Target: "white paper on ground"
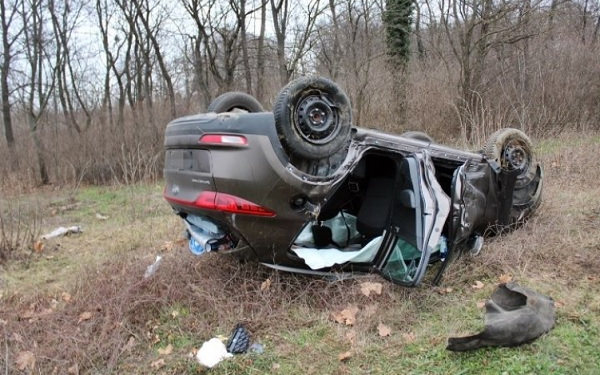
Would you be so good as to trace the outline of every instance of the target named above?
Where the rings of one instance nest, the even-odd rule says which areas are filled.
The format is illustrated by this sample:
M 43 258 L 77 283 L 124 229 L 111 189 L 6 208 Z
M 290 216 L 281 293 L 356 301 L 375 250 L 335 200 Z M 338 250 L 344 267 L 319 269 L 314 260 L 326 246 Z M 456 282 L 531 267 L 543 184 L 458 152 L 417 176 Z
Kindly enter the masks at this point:
M 199 363 L 207 367 L 211 368 L 218 364 L 224 359 L 234 356 L 230 353 L 228 353 L 225 344 L 218 338 L 213 338 L 208 341 L 204 342 L 203 344 L 196 354 L 196 358 Z
M 309 267 L 314 270 L 332 266 L 336 264 L 342 264 L 348 262 L 369 262 L 373 260 L 380 246 L 384 236 L 380 236 L 371 240 L 369 243 L 359 250 L 355 251 L 342 251 L 338 249 L 325 249 L 309 248 L 296 246 L 292 246 L 291 250 L 304 260 Z
M 79 226 L 71 226 L 71 227 L 64 228 L 66 227 L 60 227 L 49 233 L 41 236 L 42 241 L 43 240 L 52 238 L 64 235 L 67 235 L 71 233 L 81 233 L 82 231 L 81 227 Z

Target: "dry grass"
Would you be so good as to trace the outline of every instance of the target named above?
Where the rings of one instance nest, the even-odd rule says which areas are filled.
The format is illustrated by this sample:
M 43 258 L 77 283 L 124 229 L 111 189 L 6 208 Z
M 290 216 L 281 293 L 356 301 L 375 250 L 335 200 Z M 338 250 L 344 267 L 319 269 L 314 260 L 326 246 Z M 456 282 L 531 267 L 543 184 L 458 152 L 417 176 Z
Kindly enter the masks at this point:
M 87 225 L 83 235 L 58 239 L 45 251 L 26 262 L 6 265 L 0 307 L 2 342 L 1 370 L 19 374 L 16 358 L 27 350 L 36 358 L 30 373 L 195 373 L 203 370 L 187 356 L 203 342 L 218 334 L 227 335 L 236 322 L 244 321 L 256 341 L 264 342 L 268 351 L 261 357 L 245 357 L 223 364 L 216 373 L 267 373 L 277 364 L 283 373 L 398 373 L 409 361 L 417 373 L 443 373 L 465 365 L 466 357 L 449 357 L 442 351 L 447 336 L 476 331 L 482 320 L 474 302 L 487 298 L 500 274 L 510 274 L 516 280 L 554 297 L 559 305 L 559 325 L 600 316 L 600 301 L 597 296 L 600 241 L 600 199 L 596 187 L 600 166 L 590 157 L 600 153 L 600 142 L 597 136 L 586 138 L 572 137 L 540 144 L 540 156 L 546 168 L 544 202 L 538 214 L 520 230 L 487 241 L 480 257 L 463 256 L 450 266 L 440 289 L 427 284 L 417 289 L 401 288 L 385 282 L 382 295 L 367 297 L 360 292 L 361 279 L 331 282 L 323 279 L 281 273 L 213 254 L 195 258 L 177 241 L 182 227 L 160 198 L 160 187 L 115 189 L 86 189 L 77 195 L 49 202 L 40 213 L 74 202 L 79 204 L 72 210 L 44 220 L 45 228 L 77 220 Z M 330 315 L 352 304 L 360 309 L 354 327 L 335 324 Z M 511 353 L 526 356 L 562 348 L 562 342 L 547 340 L 542 346 Z M 164 258 L 156 274 L 146 280 L 143 273 L 159 252 Z M 378 337 L 377 324 L 384 323 L 394 332 L 390 338 Z M 350 366 L 338 361 L 337 354 L 351 350 Z M 172 344 L 174 353 L 162 357 L 156 350 Z M 151 365 L 159 358 L 167 359 L 160 371 Z M 470 287 L 478 279 L 487 285 L 480 291 Z M 96 212 L 111 216 L 108 221 L 97 221 Z M 383 282 L 374 275 L 366 280 Z M 270 287 L 265 288 L 264 281 L 270 279 Z

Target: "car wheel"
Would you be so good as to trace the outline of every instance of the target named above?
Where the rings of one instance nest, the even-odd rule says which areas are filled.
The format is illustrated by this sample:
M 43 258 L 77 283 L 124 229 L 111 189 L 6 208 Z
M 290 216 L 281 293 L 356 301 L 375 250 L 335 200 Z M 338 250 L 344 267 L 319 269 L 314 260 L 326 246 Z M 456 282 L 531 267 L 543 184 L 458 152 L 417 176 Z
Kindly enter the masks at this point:
M 351 108 L 349 100 L 345 93 L 334 83 L 328 79 L 317 77 L 302 77 L 291 82 L 279 93 L 273 110 L 276 128 L 283 147 L 289 154 L 310 160 L 322 159 L 332 156 L 348 143 L 350 133 L 352 118 Z
M 532 142 L 527 135 L 518 129 L 506 128 L 498 131 L 493 134 L 488 141 L 484 149 L 484 154 L 488 160 L 495 160 L 504 170 L 519 170 L 513 195 L 513 204 L 511 212 L 511 217 L 513 221 L 520 221 L 532 212 L 541 202 L 541 176 L 538 171 L 538 162 L 535 155 Z
M 261 104 L 251 95 L 241 92 L 228 92 L 219 96 L 212 101 L 207 108 L 207 112 L 214 112 L 218 113 L 225 112 L 231 112 L 236 110 L 240 110 L 248 112 L 263 112 L 264 110 Z
M 401 134 L 402 137 L 410 138 L 423 141 L 432 143 L 434 142 L 432 138 L 427 134 L 423 132 L 417 131 L 408 131 Z
M 492 134 L 485 147 L 484 152 L 488 160 L 495 160 L 504 170 L 520 170 L 515 187 L 518 189 L 523 187 L 530 183 L 535 177 L 537 169 L 537 162 L 532 143 L 528 136 L 520 130 L 511 128 L 504 128 Z

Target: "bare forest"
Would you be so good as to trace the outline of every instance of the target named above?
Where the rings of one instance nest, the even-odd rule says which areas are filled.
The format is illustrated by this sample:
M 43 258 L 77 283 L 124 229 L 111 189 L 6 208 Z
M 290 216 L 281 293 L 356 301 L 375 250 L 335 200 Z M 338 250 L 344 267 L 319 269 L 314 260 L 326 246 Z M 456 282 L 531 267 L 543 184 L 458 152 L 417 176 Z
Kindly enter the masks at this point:
M 355 125 L 393 131 L 422 130 L 440 141 L 477 145 L 499 127 L 518 127 L 535 138 L 553 137 L 564 132 L 584 132 L 600 130 L 600 2 L 596 0 L 417 0 L 411 4 L 410 57 L 401 72 L 389 61 L 383 18 L 387 3 L 382 0 L 170 0 L 5 0 L 0 2 L 2 137 L 0 144 L 0 172 L 2 189 L 50 184 L 61 185 L 128 183 L 161 177 L 162 169 L 162 139 L 165 126 L 173 118 L 203 111 L 218 94 L 233 90 L 251 93 L 269 110 L 279 90 L 290 80 L 303 75 L 319 75 L 333 79 L 348 93 L 353 107 Z M 398 81 L 389 78 L 401 74 L 403 95 L 398 95 Z

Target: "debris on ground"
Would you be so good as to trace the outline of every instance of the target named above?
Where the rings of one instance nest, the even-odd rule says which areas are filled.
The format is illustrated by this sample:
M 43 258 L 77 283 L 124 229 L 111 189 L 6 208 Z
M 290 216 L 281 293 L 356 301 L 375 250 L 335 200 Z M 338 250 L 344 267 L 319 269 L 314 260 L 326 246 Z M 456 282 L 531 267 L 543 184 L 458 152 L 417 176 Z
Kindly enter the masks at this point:
M 83 229 L 79 226 L 71 226 L 69 227 L 60 227 L 51 232 L 41 236 L 41 240 L 45 240 L 61 236 L 68 235 L 74 233 L 81 233 Z
M 555 306 L 552 298 L 540 294 L 527 288 L 519 286 L 514 281 L 505 284 L 501 284 L 493 293 L 490 299 L 485 302 L 486 311 L 484 320 L 486 328 L 480 333 L 472 336 L 449 338 L 447 349 L 453 351 L 467 351 L 492 346 L 515 346 L 531 342 L 552 329 L 555 323 Z
M 196 355 L 196 358 L 199 363 L 209 368 L 211 368 L 215 366 L 223 360 L 229 358 L 234 355 L 228 352 L 225 345 L 219 338 L 215 337 L 204 343 L 198 351 Z
M 263 354 L 264 352 L 264 347 L 262 344 L 258 343 L 254 343 L 249 347 L 248 351 L 251 353 L 259 354 Z
M 244 353 L 248 350 L 250 343 L 250 335 L 247 329 L 239 322 L 232 331 L 226 347 L 229 353 L 238 354 Z
M 147 278 L 153 275 L 156 271 L 160 265 L 162 258 L 160 255 L 157 255 L 155 262 L 147 267 L 146 271 L 144 275 L 144 278 Z

